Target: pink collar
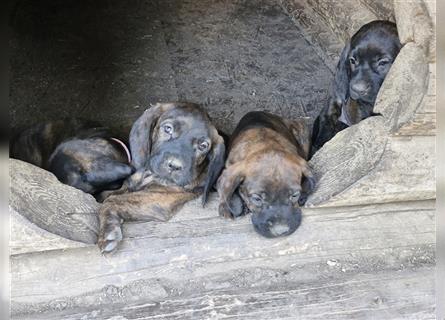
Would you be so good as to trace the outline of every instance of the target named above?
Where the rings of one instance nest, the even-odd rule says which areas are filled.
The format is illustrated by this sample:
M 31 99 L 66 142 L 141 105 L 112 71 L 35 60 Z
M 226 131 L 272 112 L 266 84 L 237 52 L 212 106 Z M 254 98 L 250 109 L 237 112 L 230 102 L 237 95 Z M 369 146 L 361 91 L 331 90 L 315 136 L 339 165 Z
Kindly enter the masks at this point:
M 112 138 L 114 137 L 110 138 L 112 140 L 116 142 L 121 145 L 125 152 L 127 156 L 128 163 L 131 163 L 131 156 L 130 152 L 128 148 L 125 144 L 125 143 L 120 140 L 116 138 Z

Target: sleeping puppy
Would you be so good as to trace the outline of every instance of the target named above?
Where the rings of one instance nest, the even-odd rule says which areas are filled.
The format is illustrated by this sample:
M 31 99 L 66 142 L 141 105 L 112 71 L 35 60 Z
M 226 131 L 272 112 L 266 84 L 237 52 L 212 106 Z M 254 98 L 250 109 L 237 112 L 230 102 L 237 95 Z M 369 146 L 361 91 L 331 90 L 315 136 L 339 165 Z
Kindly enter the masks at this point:
M 301 208 L 314 188 L 315 181 L 306 161 L 308 155 L 310 138 L 308 126 L 302 121 L 289 121 L 265 112 L 249 112 L 242 118 L 232 135 L 225 167 L 217 183 L 217 187 L 220 198 L 219 214 L 227 218 L 238 217 L 247 211 L 252 213 L 251 219 L 255 230 L 266 238 L 290 235 L 297 229 L 301 221 Z
M 125 183 L 122 189 L 108 197 L 104 202 L 99 212 L 100 228 L 98 246 L 104 254 L 115 250 L 122 237 L 121 225 L 123 221 L 150 221 L 157 220 L 166 221 L 186 202 L 203 194 L 202 203 L 205 204 L 207 197 L 219 174 L 224 165 L 225 149 L 224 141 L 211 121 L 207 113 L 196 104 L 177 102 L 173 103 L 159 103 L 144 112 L 132 127 L 130 135 L 130 147 L 133 158 L 132 164 L 136 171 Z
M 112 190 L 121 187 L 123 182 L 132 172 L 129 150 L 123 142 L 110 134 L 107 129 L 93 122 L 73 118 L 61 120 L 38 124 L 20 132 L 12 142 L 10 148 L 10 157 L 34 164 L 53 173 L 61 182 L 69 185 L 96 196 L 104 190 Z
M 373 21 L 361 27 L 346 45 L 341 54 L 337 67 L 329 104 L 321 111 L 314 124 L 312 138 L 311 156 L 337 133 L 345 128 L 373 115 L 373 109 L 376 98 L 384 79 L 401 48 L 401 44 L 399 40 L 396 25 L 388 21 Z

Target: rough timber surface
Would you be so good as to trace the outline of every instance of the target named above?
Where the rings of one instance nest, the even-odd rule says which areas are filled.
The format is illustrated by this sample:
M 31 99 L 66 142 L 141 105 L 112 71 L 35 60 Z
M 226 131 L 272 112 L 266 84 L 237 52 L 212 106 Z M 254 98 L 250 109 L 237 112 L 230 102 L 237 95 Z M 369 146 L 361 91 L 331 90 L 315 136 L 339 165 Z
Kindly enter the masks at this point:
M 19 228 L 15 230 L 21 234 L 13 234 L 11 239 L 14 249 L 16 241 L 24 240 L 25 235 L 35 235 L 39 234 L 46 238 L 45 230 L 64 238 L 83 243 L 95 244 L 97 240 L 98 223 L 97 212 L 99 206 L 94 197 L 70 186 L 60 183 L 53 174 L 31 164 L 19 160 L 9 159 L 10 177 L 10 208 L 32 223 L 27 226 L 17 219 L 13 219 L 14 226 Z M 17 239 L 20 235 L 23 239 Z M 41 228 L 42 232 L 37 229 Z
M 165 223 L 152 222 L 125 225 L 123 245 L 115 255 L 102 256 L 94 246 L 11 256 L 11 276 L 13 284 L 11 292 L 13 319 L 187 319 L 229 318 L 236 319 L 273 319 L 277 318 L 300 319 L 375 319 L 376 314 L 381 319 L 430 319 L 434 310 L 434 271 L 435 257 L 434 202 L 430 201 L 337 208 L 304 209 L 303 225 L 291 236 L 280 239 L 264 239 L 253 231 L 249 216 L 231 222 L 217 216 L 217 204 L 214 194 L 208 208 L 199 208 L 197 201 L 187 204 L 172 221 Z

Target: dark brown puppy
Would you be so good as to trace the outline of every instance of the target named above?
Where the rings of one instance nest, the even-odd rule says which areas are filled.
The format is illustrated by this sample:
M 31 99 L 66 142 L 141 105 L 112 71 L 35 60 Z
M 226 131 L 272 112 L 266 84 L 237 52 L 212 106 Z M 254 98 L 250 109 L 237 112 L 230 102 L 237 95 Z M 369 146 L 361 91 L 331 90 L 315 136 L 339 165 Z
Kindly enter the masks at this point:
M 62 182 L 94 195 L 106 190 L 111 190 L 119 188 L 123 182 L 132 172 L 128 150 L 123 142 L 113 137 L 108 130 L 93 122 L 73 118 L 69 119 L 54 121 L 38 124 L 20 132 L 12 141 L 10 147 L 10 156 L 14 158 L 28 162 L 52 172 Z
M 130 177 L 121 191 L 108 197 L 101 208 L 99 213 L 100 223 L 100 231 L 98 245 L 102 252 L 110 252 L 114 250 L 122 239 L 121 225 L 123 220 L 133 220 L 145 221 L 160 220 L 164 221 L 169 219 L 179 206 L 203 193 L 203 204 L 205 203 L 209 192 L 224 164 L 225 150 L 224 141 L 206 113 L 198 105 L 189 103 L 166 103 L 158 104 L 147 110 L 133 125 L 130 135 L 130 146 L 133 157 L 132 164 L 137 171 Z
M 220 198 L 219 214 L 225 217 L 233 218 L 241 215 L 247 211 L 252 212 L 252 222 L 256 231 L 266 237 L 275 237 L 289 235 L 297 229 L 301 221 L 301 211 L 299 206 L 304 204 L 308 195 L 314 188 L 314 179 L 306 161 L 308 155 L 310 136 L 308 126 L 302 121 L 289 121 L 265 112 L 250 112 L 243 117 L 232 135 L 224 171 L 218 181 L 217 187 Z
M 329 104 L 321 111 L 314 124 L 312 136 L 312 143 L 311 156 L 338 132 L 360 121 L 373 115 L 373 108 L 379 90 L 391 66 L 400 50 L 401 46 L 398 36 L 396 25 L 388 21 L 373 21 L 361 27 L 352 37 L 343 50 L 338 63 Z

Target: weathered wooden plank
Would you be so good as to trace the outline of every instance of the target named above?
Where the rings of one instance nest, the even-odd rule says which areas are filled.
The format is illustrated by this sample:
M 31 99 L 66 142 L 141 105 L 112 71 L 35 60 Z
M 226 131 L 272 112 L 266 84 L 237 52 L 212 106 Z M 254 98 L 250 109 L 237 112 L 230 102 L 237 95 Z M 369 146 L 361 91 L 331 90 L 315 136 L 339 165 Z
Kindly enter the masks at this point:
M 10 159 L 9 163 L 10 175 L 10 204 L 11 208 L 34 224 L 40 228 L 68 239 L 91 244 L 97 242 L 98 219 L 96 215 L 99 205 L 92 196 L 72 187 L 60 183 L 53 174 L 37 167 L 22 161 Z
M 19 319 L 56 319 L 60 320 L 89 319 L 193 319 L 250 319 L 254 320 L 269 319 L 408 319 L 432 319 L 434 315 L 434 268 L 423 268 L 416 271 L 388 272 L 354 275 L 343 274 L 336 278 L 324 279 L 308 283 L 283 282 L 290 274 L 276 274 L 283 279 L 282 285 L 268 288 L 260 288 L 224 289 L 208 294 L 199 293 L 192 296 L 180 296 L 174 299 L 167 299 L 159 303 L 146 301 L 145 303 L 126 305 L 118 304 L 97 308 L 90 308 L 49 314 L 15 317 Z M 299 273 L 295 270 L 290 273 Z
M 334 73 L 337 62 L 344 45 L 344 41 L 338 37 L 338 36 L 330 26 L 329 23 L 321 19 L 319 15 L 310 4 L 308 0 L 280 0 L 281 5 L 286 13 L 288 13 L 298 28 L 303 31 L 302 34 L 311 44 L 313 48 L 316 52 L 330 69 L 332 73 Z
M 379 18 L 377 19 L 395 21 L 394 12 L 394 7 L 392 1 L 384 0 L 360 0 L 360 2 L 361 2 L 366 6 Z
M 374 112 L 382 114 L 386 121 L 385 125 L 391 132 L 395 132 L 402 126 L 409 122 L 421 105 L 423 98 L 427 91 L 428 85 L 429 67 L 422 49 L 415 44 L 411 42 L 403 47 L 399 53 L 395 61 L 386 77 L 378 94 L 374 108 Z
M 334 1 L 332 0 L 312 0 L 308 2 L 312 7 L 314 11 L 318 13 L 320 18 L 329 23 L 332 29 L 343 41 L 344 43 L 350 39 L 359 29 L 363 25 L 374 20 L 378 20 L 378 17 L 366 6 L 359 1 L 353 0 Z
M 12 209 L 10 207 L 10 228 L 9 251 L 10 255 L 20 254 L 41 251 L 64 249 L 81 247 L 86 246 L 86 244 L 61 237 L 38 227 Z
M 343 274 L 351 276 L 388 270 L 410 270 L 434 264 L 435 229 L 434 218 L 434 202 L 415 202 L 407 204 L 390 204 L 359 207 L 306 209 L 302 225 L 293 236 L 276 239 L 264 239 L 254 232 L 248 216 L 236 221 L 222 220 L 214 210 L 194 211 L 191 203 L 182 210 L 193 209 L 188 212 L 180 212 L 177 219 L 166 223 L 159 222 L 126 224 L 124 228 L 124 241 L 116 254 L 111 256 L 101 256 L 96 246 L 83 248 L 11 256 L 11 276 L 13 284 L 11 294 L 13 314 L 20 315 L 83 308 L 95 308 L 116 303 L 129 304 L 143 301 L 162 305 L 163 301 L 201 294 L 215 294 L 221 290 L 246 291 L 253 290 L 268 291 L 274 288 L 286 287 L 286 283 L 293 283 L 291 288 L 297 288 L 304 284 L 314 286 L 326 284 L 328 280 Z
M 325 206 L 358 205 L 368 203 L 379 203 L 399 201 L 409 201 L 425 199 L 434 199 L 436 195 L 435 162 L 436 164 L 435 140 L 435 136 L 416 136 L 412 137 L 394 136 L 389 139 L 386 150 L 375 168 L 364 177 L 353 184 L 346 190 L 330 199 L 330 200 L 322 205 Z
M 430 63 L 429 66 L 428 83 L 428 87 L 426 92 L 420 105 L 416 111 L 412 119 L 402 126 L 395 134 L 398 135 L 436 135 L 436 63 Z
M 340 132 L 324 145 L 311 159 L 309 163 L 317 179 L 316 189 L 309 197 L 306 203 L 307 206 L 313 206 L 328 203 L 332 197 L 342 192 L 360 179 L 367 175 L 378 163 L 385 149 L 385 146 L 388 138 L 384 118 L 375 116 L 364 120 Z
M 436 113 L 416 113 L 413 118 L 410 122 L 402 126 L 394 135 L 399 136 L 436 136 Z

